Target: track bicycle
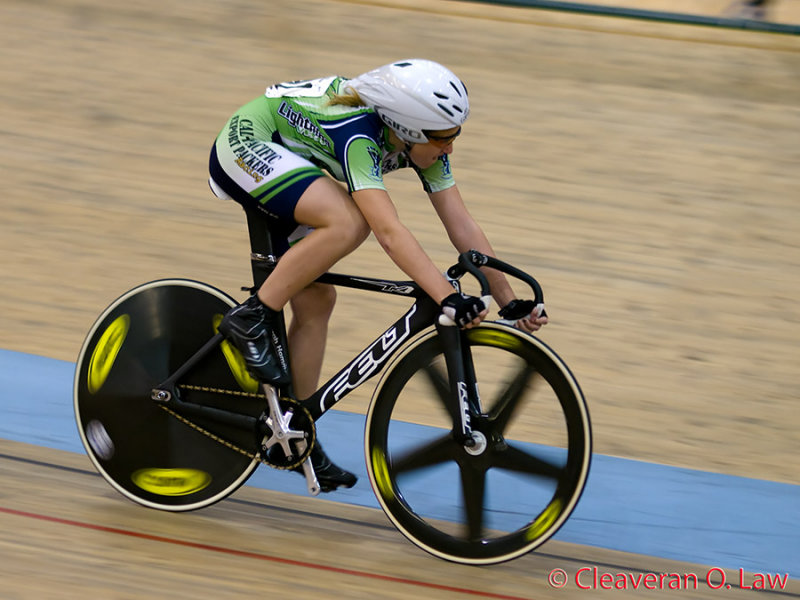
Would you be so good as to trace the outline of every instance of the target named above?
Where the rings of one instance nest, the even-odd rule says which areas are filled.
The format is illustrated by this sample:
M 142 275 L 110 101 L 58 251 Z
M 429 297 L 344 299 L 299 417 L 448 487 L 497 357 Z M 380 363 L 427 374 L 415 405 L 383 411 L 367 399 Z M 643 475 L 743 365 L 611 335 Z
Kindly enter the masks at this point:
M 557 354 L 541 340 L 502 321 L 485 321 L 477 328 L 461 330 L 442 318 L 440 308 L 415 282 L 326 273 L 317 280 L 337 286 L 401 296 L 414 301 L 405 313 L 306 400 L 295 400 L 290 384 L 280 388 L 256 382 L 248 373 L 242 355 L 216 330 L 224 314 L 238 302 L 224 292 L 198 280 L 168 279 L 148 282 L 125 293 L 104 310 L 90 330 L 77 359 L 74 387 L 74 409 L 82 443 L 101 476 L 128 499 L 148 507 L 170 511 L 187 511 L 206 507 L 232 494 L 261 464 L 280 469 L 302 469 L 312 496 L 320 491 L 309 455 L 316 441 L 316 422 L 349 393 L 383 370 L 366 415 L 364 445 L 368 478 L 379 503 L 391 522 L 415 545 L 440 558 L 464 564 L 493 564 L 516 558 L 540 546 L 557 532 L 576 507 L 586 482 L 591 462 L 591 427 L 587 406 L 575 377 Z M 481 266 L 497 269 L 529 286 L 537 304 L 544 300 L 536 279 L 506 262 L 473 251 L 461 255 L 447 273 L 457 290 L 466 273 L 477 279 L 484 297 L 490 292 Z M 253 293 L 276 265 L 264 216 L 247 211 L 252 251 Z M 282 313 L 277 332 L 286 348 L 286 329 Z

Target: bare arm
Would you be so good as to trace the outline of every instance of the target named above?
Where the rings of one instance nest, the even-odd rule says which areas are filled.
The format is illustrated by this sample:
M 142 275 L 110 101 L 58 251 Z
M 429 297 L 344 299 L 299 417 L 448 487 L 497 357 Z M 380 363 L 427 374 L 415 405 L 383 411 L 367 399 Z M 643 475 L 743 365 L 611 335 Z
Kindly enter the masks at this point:
M 453 288 L 434 264 L 413 235 L 400 221 L 396 209 L 387 192 L 379 189 L 368 189 L 353 192 L 352 197 L 384 250 L 397 266 L 417 283 L 438 303 L 454 292 Z
M 448 235 L 451 242 L 460 253 L 473 249 L 490 256 L 496 256 L 488 239 L 481 228 L 468 211 L 456 185 L 445 190 L 430 194 L 430 199 Z M 505 276 L 501 273 L 493 269 L 484 269 L 490 283 L 492 294 L 496 302 L 502 307 L 515 298 L 514 293 Z
M 473 249 L 490 256 L 496 256 L 488 239 L 482 229 L 469 213 L 456 185 L 445 190 L 430 194 L 430 199 L 448 235 L 451 242 L 460 253 Z M 504 274 L 496 270 L 484 268 L 485 273 L 490 284 L 492 295 L 501 308 L 505 306 L 515 298 L 515 294 Z M 518 327 L 526 331 L 536 331 L 543 325 L 547 323 L 547 318 L 532 315 L 528 318 L 520 319 L 517 323 Z

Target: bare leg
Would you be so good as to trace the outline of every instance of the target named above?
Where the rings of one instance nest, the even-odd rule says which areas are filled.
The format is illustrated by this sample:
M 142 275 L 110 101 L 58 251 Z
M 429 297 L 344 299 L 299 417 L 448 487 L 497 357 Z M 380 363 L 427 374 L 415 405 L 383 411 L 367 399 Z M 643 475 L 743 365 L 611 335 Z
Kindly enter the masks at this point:
M 336 300 L 336 291 L 331 285 L 313 283 L 291 298 L 292 319 L 288 332 L 288 338 L 295 395 L 299 399 L 305 399 L 316 391 L 322 367 L 327 337 L 328 325 Z
M 327 337 L 328 325 L 336 300 L 336 292 L 332 285 L 313 283 L 290 299 L 293 314 L 288 336 L 295 395 L 299 399 L 306 399 L 316 391 L 321 371 Z M 357 477 L 332 462 L 321 446 L 318 433 L 317 442 L 311 452 L 311 461 L 322 491 L 332 491 L 339 487 L 352 487 L 357 481 Z

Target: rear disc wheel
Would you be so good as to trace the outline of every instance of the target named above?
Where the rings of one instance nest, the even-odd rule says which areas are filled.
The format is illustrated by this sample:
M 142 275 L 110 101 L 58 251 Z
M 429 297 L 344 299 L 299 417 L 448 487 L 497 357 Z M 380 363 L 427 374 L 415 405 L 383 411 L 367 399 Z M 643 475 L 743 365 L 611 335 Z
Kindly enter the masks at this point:
M 190 280 L 172 279 L 146 283 L 122 295 L 103 312 L 88 334 L 77 361 L 74 385 L 74 409 L 81 440 L 97 470 L 111 485 L 129 499 L 149 507 L 173 511 L 187 511 L 207 506 L 227 496 L 241 485 L 259 464 L 256 456 L 261 444 L 255 431 L 186 415 L 196 428 L 164 410 L 159 403 L 151 399 L 151 390 L 163 381 L 215 335 L 219 320 L 237 302 L 221 291 L 206 284 Z M 179 393 L 183 400 L 236 412 L 257 419 L 266 407 L 263 396 L 257 397 L 258 385 L 247 373 L 240 355 L 225 340 L 179 381 Z M 201 430 L 212 433 L 229 444 L 220 443 Z M 233 390 L 233 395 L 215 390 Z

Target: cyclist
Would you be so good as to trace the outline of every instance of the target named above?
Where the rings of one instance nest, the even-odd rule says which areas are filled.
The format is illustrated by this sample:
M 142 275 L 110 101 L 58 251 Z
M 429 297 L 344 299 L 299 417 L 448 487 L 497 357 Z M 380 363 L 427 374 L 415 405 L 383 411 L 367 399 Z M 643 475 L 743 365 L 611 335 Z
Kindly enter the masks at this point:
M 463 327 L 476 326 L 489 312 L 481 299 L 457 293 L 400 220 L 384 184 L 384 174 L 405 167 L 413 168 L 457 251 L 473 249 L 494 256 L 486 236 L 468 212 L 452 176 L 449 157 L 470 110 L 466 86 L 448 68 L 429 60 L 411 59 L 388 64 L 351 79 L 336 76 L 277 84 L 235 112 L 219 134 L 211 150 L 209 184 L 217 197 L 232 198 L 245 207 L 259 210 L 268 215 L 275 253 L 281 257 L 273 273 L 249 299 L 226 314 L 218 329 L 241 351 L 252 374 L 259 380 L 282 385 L 292 380 L 297 398 L 306 398 L 316 391 L 321 370 L 329 320 L 335 303 L 334 288 L 313 281 L 359 246 L 372 231 L 388 256 L 442 306 L 442 311 Z M 501 316 L 517 319 L 517 326 L 526 331 L 537 331 L 547 320 L 530 301 L 517 300 L 503 273 L 486 269 L 493 296 L 502 308 Z M 310 457 L 323 492 L 354 485 L 357 477 L 333 464 L 318 444 Z M 288 330 L 291 367 L 270 332 L 277 315 L 289 303 L 293 318 Z

